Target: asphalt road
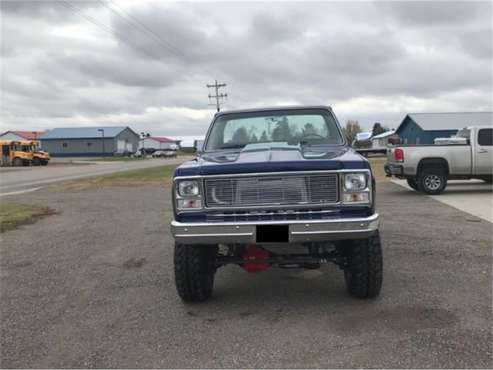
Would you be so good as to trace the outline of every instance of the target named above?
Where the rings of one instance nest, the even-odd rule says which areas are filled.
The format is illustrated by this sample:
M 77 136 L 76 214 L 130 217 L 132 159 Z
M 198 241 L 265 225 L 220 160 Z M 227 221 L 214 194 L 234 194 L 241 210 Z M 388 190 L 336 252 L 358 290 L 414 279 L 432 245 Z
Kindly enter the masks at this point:
M 381 297 L 373 302 L 357 300 L 346 295 L 341 271 L 331 265 L 319 271 L 285 270 L 273 269 L 257 274 L 248 274 L 234 265 L 218 271 L 213 299 L 205 304 L 184 305 L 175 294 L 173 271 L 173 243 L 167 228 L 172 217 L 168 189 L 153 187 L 134 189 L 119 187 L 77 192 L 52 192 L 46 189 L 7 199 L 53 206 L 60 213 L 2 235 L 0 250 L 1 367 L 85 367 L 268 368 L 343 367 L 492 368 L 492 277 L 491 224 L 480 219 L 391 183 L 378 185 L 378 208 L 383 218 L 382 235 L 384 246 L 384 283 Z
M 493 186 L 480 180 L 458 180 L 456 181 L 449 181 L 444 193 L 430 197 L 438 201 L 493 223 Z M 405 180 L 392 180 L 392 182 L 404 187 L 410 191 L 415 191 L 410 188 Z
M 179 157 L 171 159 L 150 159 L 146 160 L 101 162 L 85 164 L 53 166 L 4 168 L 0 169 L 0 196 L 37 187 L 62 181 L 71 180 L 102 175 L 131 170 L 160 166 L 168 164 L 178 164 L 190 158 L 186 157 Z

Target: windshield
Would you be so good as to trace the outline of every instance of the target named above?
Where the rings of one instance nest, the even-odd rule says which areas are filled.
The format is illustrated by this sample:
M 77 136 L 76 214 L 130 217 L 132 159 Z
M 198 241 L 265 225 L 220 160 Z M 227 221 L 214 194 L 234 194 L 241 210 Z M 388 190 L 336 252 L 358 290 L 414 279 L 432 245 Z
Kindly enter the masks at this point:
M 220 116 L 215 120 L 207 141 L 205 151 L 228 149 L 240 149 L 249 144 L 266 143 L 285 143 L 291 145 L 306 145 L 343 144 L 343 139 L 336 123 L 330 112 L 322 110 L 302 110 L 298 111 L 286 111 L 243 113 L 229 114 Z

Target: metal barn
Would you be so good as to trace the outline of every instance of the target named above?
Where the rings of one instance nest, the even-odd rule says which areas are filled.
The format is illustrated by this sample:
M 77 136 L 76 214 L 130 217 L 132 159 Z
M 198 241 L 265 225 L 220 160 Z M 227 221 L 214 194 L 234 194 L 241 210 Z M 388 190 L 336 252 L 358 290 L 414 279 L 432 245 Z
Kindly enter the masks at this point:
M 128 127 L 84 127 L 62 128 L 56 128 L 50 131 L 41 137 L 41 141 L 43 149 L 49 152 L 52 156 L 57 157 L 107 156 L 122 155 L 136 152 L 138 148 L 140 138 L 138 134 Z

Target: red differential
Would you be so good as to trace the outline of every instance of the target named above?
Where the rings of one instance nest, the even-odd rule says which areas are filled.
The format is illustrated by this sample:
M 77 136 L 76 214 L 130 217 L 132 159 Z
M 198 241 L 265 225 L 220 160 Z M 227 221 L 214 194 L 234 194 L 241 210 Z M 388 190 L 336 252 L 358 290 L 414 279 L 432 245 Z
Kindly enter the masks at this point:
M 260 272 L 270 267 L 270 265 L 267 261 L 271 254 L 266 250 L 257 247 L 252 245 L 247 248 L 245 253 L 243 256 L 243 260 L 246 262 L 242 266 L 246 271 L 251 273 Z

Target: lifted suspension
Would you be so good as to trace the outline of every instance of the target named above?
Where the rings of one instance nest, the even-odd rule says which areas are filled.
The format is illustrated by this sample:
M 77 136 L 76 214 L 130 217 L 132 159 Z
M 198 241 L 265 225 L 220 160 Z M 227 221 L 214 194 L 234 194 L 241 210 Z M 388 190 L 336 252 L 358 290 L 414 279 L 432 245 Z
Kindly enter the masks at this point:
M 265 270 L 273 265 L 282 268 L 308 268 L 310 269 L 319 268 L 321 264 L 331 262 L 336 264 L 343 270 L 346 265 L 346 258 L 342 255 L 337 248 L 330 250 L 318 249 L 309 248 L 309 254 L 297 254 L 299 253 L 281 254 L 275 253 L 254 245 L 240 249 L 242 253 L 228 254 L 229 255 L 218 254 L 216 260 L 216 266 L 219 267 L 229 264 L 237 264 L 249 272 L 259 272 Z

